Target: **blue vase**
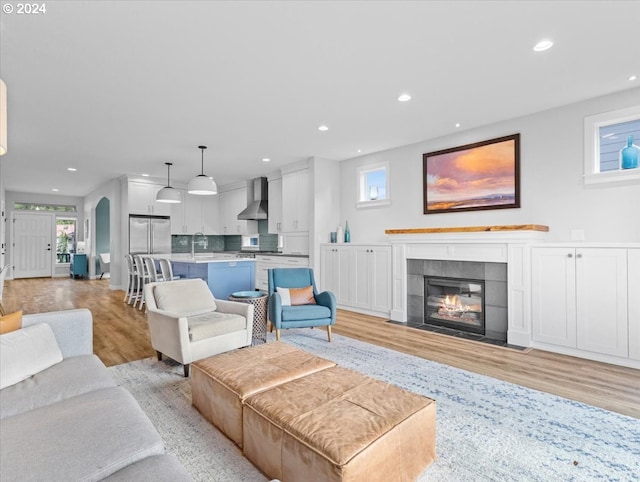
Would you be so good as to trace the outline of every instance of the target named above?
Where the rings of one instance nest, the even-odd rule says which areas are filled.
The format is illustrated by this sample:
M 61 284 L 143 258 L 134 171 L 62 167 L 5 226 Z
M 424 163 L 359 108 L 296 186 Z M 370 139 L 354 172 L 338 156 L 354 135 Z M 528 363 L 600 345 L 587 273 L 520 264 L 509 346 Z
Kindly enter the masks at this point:
M 633 144 L 633 135 L 629 135 L 627 141 L 627 146 L 620 150 L 620 165 L 621 169 L 629 169 L 638 168 L 638 163 L 640 155 L 640 148 Z
M 350 231 L 348 223 L 348 221 L 346 221 L 345 226 L 344 237 L 344 241 L 345 243 L 349 243 L 350 241 Z

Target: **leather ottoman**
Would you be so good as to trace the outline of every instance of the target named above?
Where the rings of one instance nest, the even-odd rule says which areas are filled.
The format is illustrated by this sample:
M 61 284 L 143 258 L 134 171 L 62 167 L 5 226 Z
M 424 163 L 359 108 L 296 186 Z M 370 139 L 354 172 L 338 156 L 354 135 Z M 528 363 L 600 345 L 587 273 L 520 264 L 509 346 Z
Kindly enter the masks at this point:
M 193 363 L 191 379 L 192 391 L 192 403 L 206 419 L 218 428 L 239 446 L 243 447 L 243 403 L 247 397 L 289 381 L 336 365 L 334 362 L 321 358 L 281 342 L 275 342 L 258 346 L 240 349 L 213 356 Z
M 414 481 L 436 458 L 436 401 L 341 367 L 333 367 L 286 383 L 246 398 L 244 413 L 244 454 L 270 478 L 277 478 L 284 482 L 295 481 Z

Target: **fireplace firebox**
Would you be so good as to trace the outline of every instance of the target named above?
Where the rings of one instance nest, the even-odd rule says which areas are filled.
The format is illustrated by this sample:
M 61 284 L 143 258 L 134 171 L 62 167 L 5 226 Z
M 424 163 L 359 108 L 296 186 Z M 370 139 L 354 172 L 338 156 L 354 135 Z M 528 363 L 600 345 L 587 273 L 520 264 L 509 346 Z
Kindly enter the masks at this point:
M 485 335 L 485 284 L 484 280 L 478 280 L 444 277 L 424 276 L 424 324 L 441 326 L 471 333 Z

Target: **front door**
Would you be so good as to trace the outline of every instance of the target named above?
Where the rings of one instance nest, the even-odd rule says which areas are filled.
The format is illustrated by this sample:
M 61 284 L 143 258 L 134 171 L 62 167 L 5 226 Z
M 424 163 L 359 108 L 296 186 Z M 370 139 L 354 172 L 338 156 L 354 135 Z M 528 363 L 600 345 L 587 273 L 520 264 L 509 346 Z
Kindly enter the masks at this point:
M 14 213 L 13 218 L 14 227 L 13 232 L 13 242 L 14 278 L 51 277 L 53 264 L 53 249 L 52 245 L 53 235 L 53 216 L 49 214 L 25 213 Z

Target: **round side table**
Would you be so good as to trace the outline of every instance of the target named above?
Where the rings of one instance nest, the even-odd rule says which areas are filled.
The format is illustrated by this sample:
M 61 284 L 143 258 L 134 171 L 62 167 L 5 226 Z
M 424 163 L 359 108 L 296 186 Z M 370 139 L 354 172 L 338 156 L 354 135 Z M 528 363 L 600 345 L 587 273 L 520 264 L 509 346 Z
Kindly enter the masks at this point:
M 254 305 L 254 317 L 253 322 L 252 345 L 253 346 L 264 343 L 266 343 L 267 329 L 267 305 L 268 297 L 267 293 L 259 291 L 242 291 L 233 293 L 227 298 L 230 301 L 249 303 Z

